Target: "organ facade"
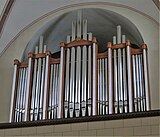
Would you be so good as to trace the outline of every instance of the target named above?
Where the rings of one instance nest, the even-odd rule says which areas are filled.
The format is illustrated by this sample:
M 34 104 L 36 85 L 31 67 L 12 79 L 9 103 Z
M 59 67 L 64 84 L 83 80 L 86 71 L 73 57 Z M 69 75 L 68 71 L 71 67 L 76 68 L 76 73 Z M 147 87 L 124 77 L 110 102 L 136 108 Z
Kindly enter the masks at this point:
M 67 36 L 67 42 L 60 42 L 60 57 L 51 56 L 51 52 L 47 50 L 47 46 L 43 44 L 43 36 L 40 37 L 39 44 L 35 49 L 35 53 L 28 53 L 28 60 L 25 62 L 14 61 L 14 70 L 12 90 L 10 113 L 10 122 L 34 121 L 38 120 L 47 119 L 68 118 L 100 115 L 104 115 L 145 111 L 150 111 L 150 97 L 149 82 L 147 48 L 147 44 L 138 45 L 137 47 L 133 46 L 131 41 L 127 39 L 127 35 L 122 34 L 121 27 L 119 24 L 117 27 L 117 33 L 113 37 L 113 41 L 106 44 L 107 49 L 104 53 L 99 53 L 98 50 L 99 45 L 93 34 L 87 31 L 87 20 L 83 20 L 81 11 L 79 10 L 77 20 L 72 22 L 72 34 Z

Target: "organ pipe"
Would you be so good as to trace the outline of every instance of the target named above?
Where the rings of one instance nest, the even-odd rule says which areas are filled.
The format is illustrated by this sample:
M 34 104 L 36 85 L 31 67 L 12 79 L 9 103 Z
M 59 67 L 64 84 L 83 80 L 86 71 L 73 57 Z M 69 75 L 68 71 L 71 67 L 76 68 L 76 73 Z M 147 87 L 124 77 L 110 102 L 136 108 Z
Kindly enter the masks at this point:
M 128 73 L 127 71 L 128 79 L 128 87 L 129 101 L 129 105 L 130 103 L 129 108 L 129 112 L 133 112 L 133 100 L 132 96 L 133 98 L 132 87 L 132 83 L 131 68 L 131 59 L 130 50 L 130 46 L 131 44 L 129 40 L 126 41 L 127 51 L 127 64 L 128 70 L 127 68 Z
M 113 92 L 112 85 L 113 87 L 112 83 L 113 85 L 112 78 L 112 56 L 111 47 L 112 47 L 111 43 L 108 43 L 107 47 L 108 49 L 108 85 L 109 99 L 109 114 L 113 114 Z
M 145 86 L 146 100 L 146 110 L 149 111 L 151 107 L 150 106 L 150 96 L 149 87 L 148 76 L 149 78 L 148 73 L 148 69 L 147 54 L 147 45 L 145 44 L 142 45 L 143 53 L 143 60 L 144 72 Z
M 17 81 L 18 75 L 18 66 L 19 62 L 16 58 L 14 61 L 14 71 L 13 75 L 12 90 L 11 100 L 10 113 L 9 122 L 13 122 L 15 112 L 14 114 L 14 105 L 16 100 L 14 100 L 15 97 L 17 93 L 16 89 L 17 83 L 18 79 Z

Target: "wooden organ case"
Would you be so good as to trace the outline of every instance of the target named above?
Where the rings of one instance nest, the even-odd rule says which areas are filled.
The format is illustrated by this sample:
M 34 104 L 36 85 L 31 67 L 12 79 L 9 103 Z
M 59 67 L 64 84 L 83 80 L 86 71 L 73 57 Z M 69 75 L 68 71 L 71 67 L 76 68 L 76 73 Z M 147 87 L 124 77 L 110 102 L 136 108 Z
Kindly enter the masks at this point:
M 99 115 L 107 115 L 117 113 L 124 113 L 144 111 L 150 111 L 150 98 L 149 83 L 148 68 L 147 45 L 145 44 L 138 48 L 133 48 L 130 41 L 126 40 L 126 36 L 121 34 L 121 26 L 117 26 L 117 35 L 113 37 L 113 42 L 108 42 L 106 51 L 102 53 L 98 53 L 98 44 L 95 37 L 92 37 L 92 33 L 87 33 L 87 20 L 82 20 L 81 12 L 78 12 L 78 20 L 72 22 L 72 34 L 67 37 L 67 43 L 61 42 L 60 45 L 60 58 L 51 58 L 51 52 L 46 50 L 46 45 L 43 45 L 43 36 L 40 37 L 39 46 L 35 48 L 35 53 L 28 53 L 28 61 L 22 63 L 17 60 L 14 60 L 14 69 L 12 91 L 10 113 L 10 122 L 34 121 L 39 120 L 64 118 L 81 117 Z

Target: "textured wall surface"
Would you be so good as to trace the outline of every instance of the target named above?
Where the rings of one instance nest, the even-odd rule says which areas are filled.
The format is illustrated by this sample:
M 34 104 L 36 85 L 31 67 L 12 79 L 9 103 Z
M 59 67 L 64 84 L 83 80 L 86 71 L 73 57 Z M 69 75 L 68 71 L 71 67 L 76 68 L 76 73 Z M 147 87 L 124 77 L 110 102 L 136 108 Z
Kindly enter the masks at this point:
M 20 128 L 4 129 L 0 130 L 0 136 L 36 136 L 34 135 L 41 136 L 159 136 L 159 131 L 160 127 L 159 122 L 160 124 L 160 117 L 147 117 L 145 118 L 141 118 L 127 119 L 107 121 L 89 122 L 80 123 L 68 124 L 57 125 L 43 126 L 36 127 Z

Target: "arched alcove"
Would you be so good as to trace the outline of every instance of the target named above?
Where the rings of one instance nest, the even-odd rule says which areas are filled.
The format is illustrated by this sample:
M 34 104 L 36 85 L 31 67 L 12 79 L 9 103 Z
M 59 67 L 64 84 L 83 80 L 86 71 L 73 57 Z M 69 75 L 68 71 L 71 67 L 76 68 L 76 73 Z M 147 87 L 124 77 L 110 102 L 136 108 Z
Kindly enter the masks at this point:
M 88 32 L 92 32 L 94 37 L 96 37 L 98 41 L 99 45 L 99 52 L 102 52 L 106 50 L 106 43 L 110 41 L 112 42 L 112 38 L 117 32 L 116 27 L 117 25 L 121 25 L 122 29 L 122 34 L 126 35 L 127 39 L 129 39 L 135 44 L 139 46 L 143 43 L 143 40 L 141 34 L 133 23 L 125 17 L 115 12 L 107 10 L 95 8 L 88 8 L 84 9 L 81 9 L 83 13 L 83 19 L 87 19 L 88 23 Z M 34 52 L 35 45 L 36 46 L 37 46 L 39 41 L 39 38 L 42 34 L 44 37 L 44 44 L 47 45 L 47 49 L 51 51 L 53 53 L 58 52 L 60 49 L 59 42 L 63 41 L 66 42 L 66 37 L 67 35 L 71 35 L 71 22 L 77 19 L 77 11 L 79 10 L 75 10 L 66 13 L 49 21 L 41 28 L 37 31 L 28 43 L 24 52 L 22 59 L 24 62 L 27 58 L 28 52 Z

